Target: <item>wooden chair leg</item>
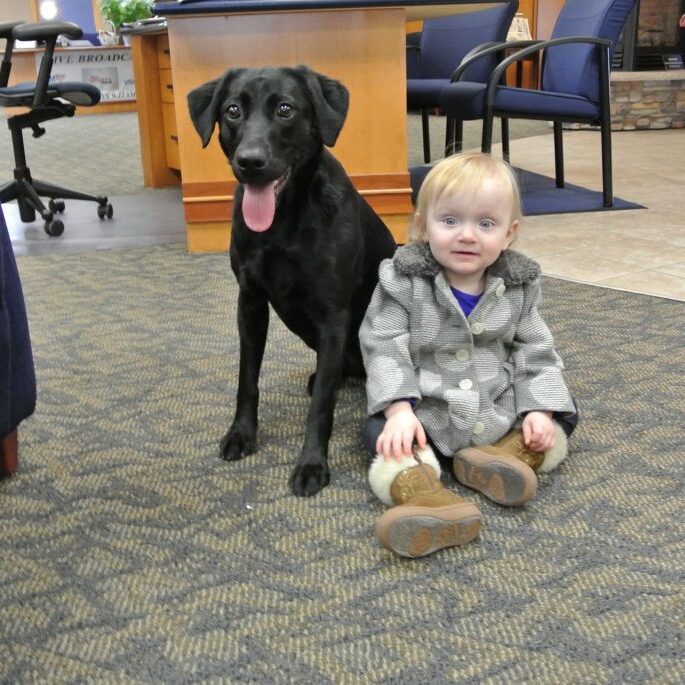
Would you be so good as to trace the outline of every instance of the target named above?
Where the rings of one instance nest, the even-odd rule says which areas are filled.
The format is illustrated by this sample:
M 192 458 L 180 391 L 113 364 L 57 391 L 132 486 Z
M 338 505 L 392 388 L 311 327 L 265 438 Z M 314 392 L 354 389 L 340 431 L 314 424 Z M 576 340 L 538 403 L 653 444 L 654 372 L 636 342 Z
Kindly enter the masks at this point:
M 16 471 L 18 466 L 18 433 L 16 428 L 14 431 L 2 439 L 0 443 L 0 476 L 10 475 Z

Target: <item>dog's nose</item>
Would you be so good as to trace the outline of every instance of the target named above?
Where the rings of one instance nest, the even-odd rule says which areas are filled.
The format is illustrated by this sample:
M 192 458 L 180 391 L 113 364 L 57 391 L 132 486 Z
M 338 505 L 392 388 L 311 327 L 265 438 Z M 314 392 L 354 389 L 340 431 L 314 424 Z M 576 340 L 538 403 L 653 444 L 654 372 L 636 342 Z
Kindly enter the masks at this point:
M 263 169 L 266 165 L 266 157 L 264 153 L 257 149 L 246 149 L 239 152 L 236 157 L 236 163 L 240 169 L 247 172 L 252 171 L 257 171 Z

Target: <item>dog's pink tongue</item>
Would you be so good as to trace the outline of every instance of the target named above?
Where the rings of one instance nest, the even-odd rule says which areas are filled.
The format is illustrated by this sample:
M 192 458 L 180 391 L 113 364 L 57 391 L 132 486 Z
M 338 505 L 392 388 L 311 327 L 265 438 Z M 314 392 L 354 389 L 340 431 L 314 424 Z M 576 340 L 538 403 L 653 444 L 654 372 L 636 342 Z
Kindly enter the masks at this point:
M 244 193 L 242 203 L 242 211 L 245 222 L 250 229 L 257 232 L 261 232 L 265 231 L 272 225 L 275 212 L 275 189 L 276 181 L 265 185 L 244 185 Z

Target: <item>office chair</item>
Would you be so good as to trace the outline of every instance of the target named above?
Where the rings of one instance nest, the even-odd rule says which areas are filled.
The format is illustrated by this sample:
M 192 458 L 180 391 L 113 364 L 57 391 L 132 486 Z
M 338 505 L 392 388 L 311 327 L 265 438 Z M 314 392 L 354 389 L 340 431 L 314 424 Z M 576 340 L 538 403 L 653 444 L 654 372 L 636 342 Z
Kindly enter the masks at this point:
M 100 219 L 113 217 L 113 209 L 106 196 L 96 196 L 67 189 L 32 178 L 27 164 L 22 130 L 29 127 L 36 139 L 46 132 L 39 124 L 49 120 L 74 116 L 75 105 L 94 106 L 100 101 L 100 91 L 93 85 L 83 82 L 50 82 L 54 51 L 59 34 L 75 40 L 82 36 L 81 28 L 69 22 L 40 22 L 36 23 L 10 22 L 0 24 L 0 38 L 7 40 L 0 71 L 0 106 L 8 108 L 17 107 L 28 108 L 28 112 L 19 113 L 8 118 L 7 123 L 11 132 L 15 162 L 14 179 L 0 187 L 0 203 L 17 200 L 21 220 L 25 222 L 35 221 L 37 211 L 43 220 L 46 233 L 51 236 L 60 236 L 64 229 L 63 222 L 53 216 L 64 211 L 65 205 L 62 198 L 97 202 L 97 212 Z M 8 86 L 13 48 L 16 40 L 44 42 L 45 48 L 42 56 L 36 81 Z M 41 197 L 50 198 L 47 209 L 43 203 Z M 55 160 L 58 167 L 61 161 Z
M 450 136 L 451 118 L 462 120 L 483 119 L 481 150 L 491 152 L 493 117 L 548 120 L 553 121 L 556 187 L 564 187 L 562 123 L 583 123 L 598 126 L 601 132 L 601 145 L 604 207 L 613 206 L 610 97 L 610 67 L 612 53 L 625 23 L 637 0 L 567 0 L 558 17 L 550 40 L 511 42 L 506 45 L 519 50 L 496 65 L 486 85 L 463 80 L 465 69 L 472 63 L 497 51 L 497 46 L 487 46 L 464 59 L 455 75 L 455 81 L 441 90 L 440 105 L 448 116 L 446 137 Z M 541 57 L 541 89 L 528 89 L 509 87 L 501 83 L 502 76 L 510 65 L 540 51 Z M 503 140 L 504 157 L 508 160 L 508 141 Z
M 424 20 L 421 34 L 407 34 L 407 107 L 411 110 L 421 109 L 424 162 L 430 162 L 429 110 L 440 107 L 439 99 L 442 89 L 450 83 L 453 73 L 465 56 L 475 47 L 487 42 L 502 43 L 505 39 L 513 18 L 518 8 L 518 0 L 513 0 L 502 5 L 487 9 Z M 468 74 L 469 79 L 485 83 L 497 62 L 496 54 L 492 54 L 473 65 Z M 446 153 L 456 151 L 450 148 Z M 504 119 L 502 125 L 506 127 Z

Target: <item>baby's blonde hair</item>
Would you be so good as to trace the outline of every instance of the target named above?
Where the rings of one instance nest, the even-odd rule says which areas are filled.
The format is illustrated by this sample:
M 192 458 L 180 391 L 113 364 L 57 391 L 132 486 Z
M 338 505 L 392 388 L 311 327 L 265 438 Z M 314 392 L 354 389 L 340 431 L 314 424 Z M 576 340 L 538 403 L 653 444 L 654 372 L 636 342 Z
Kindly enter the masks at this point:
M 444 193 L 473 193 L 479 189 L 486 179 L 497 178 L 511 191 L 512 220 L 520 222 L 522 218 L 521 199 L 519 184 L 512 167 L 504 161 L 489 154 L 480 152 L 467 152 L 453 155 L 444 159 L 435 165 L 426 176 L 419 191 L 411 232 L 412 239 L 427 243 L 426 218 L 430 209 Z

